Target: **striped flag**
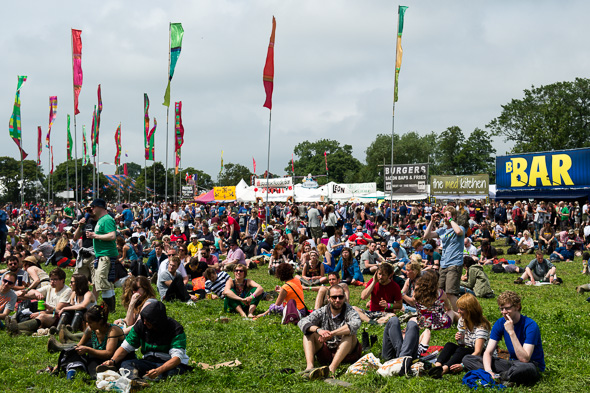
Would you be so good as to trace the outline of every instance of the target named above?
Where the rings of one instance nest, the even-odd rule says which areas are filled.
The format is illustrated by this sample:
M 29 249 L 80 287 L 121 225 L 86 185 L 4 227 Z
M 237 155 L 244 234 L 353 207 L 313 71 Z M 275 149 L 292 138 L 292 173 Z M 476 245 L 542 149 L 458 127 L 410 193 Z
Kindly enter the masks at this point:
M 175 102 L 175 153 L 176 157 L 175 174 L 178 174 L 179 167 L 180 163 L 181 153 L 181 149 L 184 142 L 184 129 L 182 121 L 182 113 L 181 115 L 182 107 L 182 102 Z
M 57 96 L 52 96 L 48 99 L 50 100 L 50 104 L 49 121 L 48 132 L 46 136 L 46 147 L 49 148 L 50 146 L 50 137 L 52 126 L 55 120 L 57 112 Z
M 148 135 L 148 139 L 149 143 L 147 150 L 148 155 L 147 153 L 146 159 L 155 161 L 155 133 L 157 126 L 157 121 L 155 117 L 154 119 L 154 124 L 151 130 Z
M 83 124 L 83 165 L 87 165 L 89 161 L 88 149 L 86 136 L 85 127 Z
M 151 159 L 149 157 L 149 98 L 147 94 L 148 93 L 144 93 L 144 143 L 145 155 L 145 159 L 147 160 Z
M 327 157 L 327 153 L 328 152 L 324 151 L 325 160 L 326 172 L 328 172 Z
M 37 164 L 38 166 L 41 165 L 41 161 L 42 143 L 42 131 L 41 126 L 38 126 L 38 147 Z
M 97 145 L 99 144 L 99 136 L 100 118 L 103 106 L 102 104 L 101 93 L 101 86 L 99 83 L 97 93 L 98 101 L 98 105 L 96 113 L 95 135 L 95 140 L 94 144 Z
M 115 165 L 119 166 L 120 164 L 121 150 L 121 124 L 119 124 L 115 134 L 116 151 L 115 160 Z
M 170 23 L 170 53 L 169 74 L 167 87 L 165 93 L 164 101 L 163 105 L 169 107 L 170 105 L 170 84 L 174 74 L 176 64 L 178 60 L 181 50 L 182 43 L 184 31 L 182 27 L 181 23 Z
M 97 149 L 96 142 L 96 134 L 95 136 L 96 130 L 96 122 L 97 108 L 95 104 L 94 108 L 92 120 L 91 131 L 91 138 L 89 143 L 91 144 L 92 152 L 92 156 L 96 156 Z
M 263 72 L 263 82 L 266 94 L 266 98 L 265 102 L 263 106 L 272 111 L 272 97 L 274 81 L 274 49 L 275 39 L 276 21 L 273 15 L 272 24 L 272 31 L 268 48 L 266 61 L 265 66 Z
M 83 74 L 81 64 L 82 51 L 81 30 L 72 29 L 72 55 L 73 77 L 74 99 L 74 105 L 75 111 L 74 116 L 80 113 L 78 107 L 79 95 L 82 87 L 83 79 Z
M 68 113 L 67 118 L 67 160 L 71 160 L 72 158 L 72 153 L 73 141 L 72 136 L 70 130 L 70 116 Z
M 256 171 L 256 162 L 253 156 L 253 172 L 255 175 Z
M 17 88 L 15 97 L 15 101 L 12 114 L 9 123 L 9 133 L 19 149 L 21 156 L 21 160 L 24 160 L 28 154 L 22 149 L 21 142 L 22 139 L 21 134 L 21 112 L 20 108 L 21 104 L 20 97 L 20 90 L 22 86 L 27 79 L 27 76 L 18 76 Z
M 401 41 L 404 24 L 404 17 L 407 7 L 408 6 L 398 6 L 398 13 L 399 16 L 398 21 L 398 30 L 397 34 L 396 55 L 395 75 L 394 98 L 394 102 L 398 102 L 398 85 L 399 73 L 401 68 L 403 49 L 402 51 Z

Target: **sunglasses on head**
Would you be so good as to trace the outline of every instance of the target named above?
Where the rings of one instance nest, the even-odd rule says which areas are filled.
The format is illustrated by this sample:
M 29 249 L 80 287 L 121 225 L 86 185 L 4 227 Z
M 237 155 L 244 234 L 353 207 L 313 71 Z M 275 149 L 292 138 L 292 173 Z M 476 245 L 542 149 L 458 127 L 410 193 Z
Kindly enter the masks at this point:
M 343 299 L 346 297 L 343 295 L 331 295 L 330 298 L 334 300 L 338 300 Z
M 15 283 L 15 282 L 5 279 L 1 280 L 6 284 L 10 285 L 14 285 Z

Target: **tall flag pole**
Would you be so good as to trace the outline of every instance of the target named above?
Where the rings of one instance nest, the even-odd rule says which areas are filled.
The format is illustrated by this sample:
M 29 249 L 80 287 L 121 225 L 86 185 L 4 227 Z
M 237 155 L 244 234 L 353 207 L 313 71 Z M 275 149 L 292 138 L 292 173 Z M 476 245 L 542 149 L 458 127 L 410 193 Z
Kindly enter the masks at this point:
M 179 169 L 181 161 L 181 149 L 184 142 L 184 129 L 182 121 L 182 101 L 178 101 L 180 102 L 175 102 L 175 176 L 179 174 Z M 180 176 L 179 177 L 179 192 L 181 191 Z M 176 198 L 176 190 L 174 190 L 175 200 Z M 174 181 L 174 185 L 176 185 L 176 181 Z M 173 187 L 176 188 L 176 186 Z
M 401 67 L 403 49 L 402 51 L 401 41 L 404 24 L 404 19 L 405 13 L 408 7 L 406 6 L 398 6 L 398 22 L 396 46 L 396 62 L 395 66 L 394 89 L 394 95 L 392 111 L 392 123 L 391 146 L 391 153 L 390 172 L 393 168 L 394 152 L 393 154 L 394 146 L 395 103 L 398 101 L 398 88 L 399 74 Z M 390 183 L 390 208 L 393 203 L 393 188 Z M 390 224 L 392 226 L 393 214 L 390 214 Z
M 101 91 L 101 86 L 99 83 L 97 91 L 98 104 L 96 116 L 95 135 L 95 139 L 96 139 L 95 143 L 97 148 L 97 180 L 96 178 L 97 186 L 97 198 L 100 197 L 100 175 L 99 177 L 100 169 L 100 153 L 99 136 L 100 118 L 103 106 L 102 104 Z
M 266 174 L 267 186 L 266 203 L 268 206 L 268 196 L 270 167 L 270 149 L 271 127 L 272 100 L 272 96 L 274 84 L 274 51 L 275 39 L 276 21 L 273 15 L 272 22 L 272 30 L 268 47 L 266 60 L 263 72 L 263 82 L 266 94 L 266 99 L 263 107 L 269 108 L 269 133 L 268 140 L 267 163 L 267 169 Z M 266 216 L 266 223 L 268 224 L 269 217 L 267 213 Z
M 69 163 L 72 159 L 72 147 L 73 143 L 71 134 L 70 129 L 70 116 L 71 115 L 67 114 L 67 142 L 66 146 L 67 150 L 67 154 L 66 175 L 66 188 L 68 195 L 69 193 Z M 69 200 L 69 195 L 68 198 Z
M 144 93 L 144 199 L 147 200 L 147 162 L 149 155 L 149 98 L 147 94 L 148 93 Z
M 169 28 L 169 57 L 168 80 L 167 87 L 165 93 L 163 105 L 167 107 L 167 118 L 166 141 L 165 186 L 165 202 L 167 203 L 168 190 L 167 186 L 168 182 L 168 159 L 169 119 L 170 95 L 170 85 L 181 50 L 184 31 L 182 27 L 181 23 L 170 23 Z
M 117 179 L 119 180 L 118 189 L 118 201 L 120 204 L 120 190 L 121 186 L 120 182 L 119 171 L 121 152 L 121 123 L 120 123 L 116 131 L 115 136 L 116 152 L 115 159 L 115 163 L 117 170 Z
M 78 200 L 78 185 L 77 152 L 76 116 L 79 112 L 78 107 L 78 100 L 83 81 L 83 75 L 81 63 L 82 51 L 81 30 L 72 29 L 72 59 L 73 81 L 74 112 L 74 142 L 75 166 L 75 182 L 76 180 L 75 197 L 76 203 L 82 200 L 82 194 Z
M 22 148 L 21 116 L 20 104 L 20 89 L 27 78 L 27 76 L 18 76 L 17 88 L 15 96 L 15 101 L 13 109 L 13 112 L 9 121 L 9 133 L 19 149 L 20 153 L 21 167 L 21 207 L 24 203 L 24 179 L 23 160 L 26 158 L 27 154 Z

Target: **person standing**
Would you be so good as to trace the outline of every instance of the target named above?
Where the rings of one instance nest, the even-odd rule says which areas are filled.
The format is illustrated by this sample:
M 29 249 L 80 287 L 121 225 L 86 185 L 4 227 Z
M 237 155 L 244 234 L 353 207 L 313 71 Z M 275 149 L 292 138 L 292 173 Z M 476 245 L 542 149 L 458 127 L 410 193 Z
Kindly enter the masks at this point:
M 4 256 L 6 249 L 6 244 L 8 229 L 6 225 L 6 222 L 8 218 L 6 211 L 1 208 L 0 209 L 0 263 L 4 262 Z
M 95 274 L 93 280 L 94 287 L 97 293 L 101 291 L 103 300 L 108 307 L 110 313 L 114 312 L 116 305 L 114 286 L 114 281 L 116 281 L 115 264 L 118 263 L 118 251 L 116 243 L 116 224 L 114 218 L 107 212 L 106 202 L 102 199 L 98 198 L 91 203 L 92 213 L 96 221 L 96 225 L 93 232 L 87 230 L 86 234 L 87 238 L 92 239 L 95 256 Z
M 307 212 L 308 220 L 308 224 L 311 237 L 314 241 L 318 245 L 322 237 L 321 218 L 320 212 L 317 207 L 320 204 L 316 204 L 311 206 Z
M 463 266 L 463 252 L 464 246 L 465 228 L 457 224 L 456 220 L 457 216 L 457 212 L 455 208 L 451 206 L 447 206 L 444 210 L 443 227 L 433 231 L 433 225 L 438 217 L 438 213 L 433 214 L 428 226 L 423 237 L 424 239 L 435 238 L 440 238 L 442 242 L 442 254 L 440 264 L 439 288 L 443 289 L 447 295 L 452 305 L 454 311 L 458 310 L 456 304 L 460 289 L 460 282 Z

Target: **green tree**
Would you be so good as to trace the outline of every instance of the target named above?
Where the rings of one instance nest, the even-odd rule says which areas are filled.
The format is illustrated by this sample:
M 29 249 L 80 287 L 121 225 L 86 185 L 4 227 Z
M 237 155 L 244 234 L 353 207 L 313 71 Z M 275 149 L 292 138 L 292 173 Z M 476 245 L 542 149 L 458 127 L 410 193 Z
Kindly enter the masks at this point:
M 437 147 L 434 153 L 434 157 L 439 173 L 437 174 L 446 175 L 457 175 L 462 174 L 462 167 L 464 158 L 461 158 L 460 153 L 463 145 L 464 135 L 460 128 L 456 126 L 451 126 L 441 133 L 437 139 Z
M 502 136 L 507 141 L 515 143 L 512 152 L 517 153 L 539 151 L 546 151 L 575 148 L 590 146 L 590 79 L 577 78 L 572 82 L 558 82 L 548 85 L 524 90 L 524 98 L 511 100 L 508 104 L 502 106 L 502 111 L 499 117 L 492 120 L 486 127 L 490 129 L 494 135 Z
M 305 141 L 300 143 L 294 148 L 294 154 L 299 158 L 294 161 L 295 173 L 296 176 L 306 176 L 307 174 L 318 175 L 322 175 L 326 174 L 326 167 L 324 153 L 327 152 L 327 157 L 329 173 L 329 177 L 319 177 L 318 182 L 320 185 L 325 184 L 329 181 L 340 182 L 338 183 L 352 181 L 358 177 L 357 173 L 361 170 L 362 166 L 359 160 L 352 156 L 352 145 L 346 145 L 340 146 L 339 141 L 324 139 L 313 142 Z M 291 173 L 291 160 L 285 168 L 286 173 Z
M 78 187 L 80 188 L 83 182 L 84 192 L 84 198 L 92 198 L 92 180 L 93 166 L 89 164 L 84 166 L 81 165 L 83 160 L 81 159 L 65 161 L 57 165 L 51 178 L 52 186 L 52 194 L 58 193 L 66 190 L 69 178 L 69 186 L 71 190 L 74 190 L 76 186 L 76 163 L 78 166 L 77 170 L 78 176 Z M 101 188 L 100 195 L 106 199 L 111 200 L 112 196 L 110 192 L 108 191 L 110 187 L 102 188 L 108 185 L 108 180 L 101 172 L 99 182 Z M 46 180 L 44 186 L 47 187 Z
M 460 170 L 462 175 L 483 174 L 490 174 L 490 182 L 495 181 L 494 171 L 495 169 L 495 155 L 496 151 L 493 147 L 488 134 L 484 131 L 478 128 L 476 128 L 462 145 L 459 155 L 459 159 L 462 163 Z
M 248 184 L 252 175 L 252 174 L 246 166 L 239 164 L 228 163 L 224 165 L 224 169 L 220 174 L 218 178 L 218 183 L 223 186 L 236 186 L 243 178 Z
M 164 199 L 165 191 L 165 180 L 166 172 L 164 166 L 161 162 L 153 162 L 152 165 L 147 167 L 147 187 L 153 191 L 155 188 L 156 196 L 156 200 L 160 201 Z M 145 191 L 146 180 L 144 176 L 139 176 L 136 181 L 135 185 L 139 198 L 144 199 Z M 169 174 L 168 183 L 169 195 L 172 195 L 172 183 L 173 179 Z M 153 196 L 148 190 L 148 199 L 152 200 Z M 155 177 L 155 183 L 153 182 Z
M 5 156 L 0 158 L 0 183 L 3 187 L 0 187 L 0 200 L 2 204 L 10 201 L 19 204 L 21 199 L 20 188 L 21 171 L 20 160 L 16 160 L 11 157 Z M 45 190 L 43 186 L 37 187 L 36 179 L 37 173 L 37 168 L 35 160 L 23 160 L 23 176 L 24 182 L 23 186 L 24 192 L 24 201 L 34 201 L 36 189 L 39 191 L 38 198 L 44 198 L 43 194 Z M 45 177 L 42 172 L 41 166 L 38 173 L 40 183 L 44 181 Z
M 127 163 L 127 168 L 128 174 L 131 178 L 136 179 L 140 176 L 144 174 L 144 168 L 140 165 L 136 163 L 132 162 L 128 162 L 130 163 Z M 124 165 L 120 165 L 118 168 L 119 174 L 124 174 Z

